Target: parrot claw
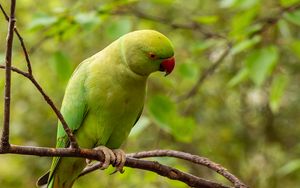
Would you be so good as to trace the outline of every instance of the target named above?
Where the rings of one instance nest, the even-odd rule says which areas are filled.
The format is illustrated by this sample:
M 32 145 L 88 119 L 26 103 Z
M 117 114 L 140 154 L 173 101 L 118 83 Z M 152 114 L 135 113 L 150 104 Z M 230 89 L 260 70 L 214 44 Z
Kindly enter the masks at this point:
M 104 155 L 104 163 L 103 161 L 101 168 L 100 166 L 100 170 L 106 170 L 111 163 L 114 167 L 116 167 L 115 171 L 111 174 L 113 174 L 117 172 L 123 173 L 124 172 L 123 168 L 125 164 L 126 160 L 126 155 L 124 151 L 120 149 L 116 149 L 112 150 L 104 146 L 101 146 L 94 148 L 94 150 L 101 151 Z M 86 159 L 86 162 L 88 166 L 92 164 L 91 163 L 92 161 L 90 159 Z
M 101 151 L 104 155 L 104 161 L 101 167 L 100 166 L 100 170 L 104 170 L 108 168 L 108 166 L 112 163 L 110 162 L 114 162 L 116 161 L 116 157 L 113 151 L 110 149 L 104 146 L 100 146 L 93 149 L 96 150 Z
M 92 160 L 90 159 L 86 159 L 86 162 L 87 166 L 91 166 L 92 164 Z
M 113 151 L 116 157 L 116 158 L 115 162 L 113 166 L 114 166 L 116 167 L 115 171 L 111 174 L 117 173 L 115 172 L 120 172 L 121 174 L 124 173 L 123 167 L 124 167 L 126 160 L 126 155 L 124 151 L 120 149 L 114 149 Z

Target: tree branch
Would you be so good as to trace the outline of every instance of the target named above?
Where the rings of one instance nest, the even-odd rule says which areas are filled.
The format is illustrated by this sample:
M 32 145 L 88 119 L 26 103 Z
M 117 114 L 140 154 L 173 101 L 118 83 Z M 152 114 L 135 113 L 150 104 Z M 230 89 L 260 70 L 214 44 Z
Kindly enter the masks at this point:
M 10 68 L 12 63 L 12 52 L 13 36 L 13 32 L 16 20 L 15 19 L 15 6 L 16 2 L 15 0 L 11 0 L 10 14 L 8 27 L 8 31 L 6 43 L 6 51 L 5 62 L 6 66 L 5 71 L 5 81 L 4 102 L 4 114 L 3 127 L 1 141 L 1 147 L 4 148 L 9 148 L 9 134 L 10 114 L 10 109 L 11 89 L 11 72 Z
M 188 22 L 184 23 L 179 23 L 175 22 L 172 20 L 157 16 L 151 15 L 137 9 L 133 6 L 130 4 L 125 4 L 127 5 L 120 6 L 113 10 L 98 10 L 98 14 L 122 15 L 132 15 L 141 19 L 152 21 L 167 25 L 175 29 L 182 29 L 195 31 L 202 34 L 205 38 L 214 38 L 223 39 L 227 40 L 227 38 L 221 34 L 207 31 L 202 25 L 192 20 Z
M 257 21 L 262 23 L 262 27 L 258 30 L 250 35 L 250 38 L 256 35 L 262 34 L 263 33 L 273 26 L 278 23 L 279 20 L 283 18 L 284 14 L 288 12 L 292 12 L 297 10 L 300 9 L 300 3 L 298 3 L 285 7 L 281 7 L 278 13 L 275 17 L 271 17 L 265 18 L 261 20 Z
M 49 96 L 47 95 L 39 84 L 34 77 L 32 73 L 31 63 L 30 60 L 29 55 L 27 50 L 23 39 L 15 26 L 11 31 L 13 37 L 13 31 L 16 33 L 22 47 L 27 65 L 28 73 L 26 73 L 15 68 L 11 69 L 14 71 L 26 77 L 31 81 L 41 94 L 44 98 L 45 100 L 50 106 L 60 121 L 70 141 L 70 146 L 73 148 L 77 148 L 79 147 L 77 143 L 76 139 L 66 122 L 62 115 Z M 9 21 L 9 19 L 6 13 L 1 4 L 0 3 L 0 8 L 6 20 Z M 4 66 L 4 67 L 8 67 L 7 71 L 8 70 L 10 69 L 10 66 Z M 8 131 L 4 127 L 3 131 L 4 130 Z M 2 65 L 0 68 L 4 68 L 3 67 Z
M 129 157 L 138 158 L 159 157 L 173 157 L 185 160 L 200 165 L 208 167 L 208 168 L 213 170 L 221 175 L 227 179 L 235 185 L 235 187 L 241 187 L 246 188 L 247 186 L 236 177 L 225 169 L 225 168 L 218 164 L 211 161 L 207 158 L 201 157 L 187 153 L 178 151 L 170 150 L 155 150 L 151 151 L 144 151 L 130 154 L 126 155 Z
M 168 150 L 155 150 L 155 151 L 151 151 L 135 153 L 126 155 L 126 161 L 125 166 L 135 168 L 151 171 L 170 179 L 177 180 L 183 182 L 192 187 L 211 188 L 229 188 L 221 184 L 206 180 L 190 174 L 180 171 L 176 169 L 159 163 L 155 161 L 149 161 L 137 159 L 137 158 L 141 158 L 157 156 L 170 156 L 184 159 L 189 161 L 194 162 L 196 157 L 203 159 L 204 158 L 186 153 L 176 151 Z M 87 168 L 83 171 L 79 177 L 98 169 L 101 165 L 104 160 L 104 155 L 102 151 L 90 149 L 64 148 L 49 148 L 43 147 L 23 146 L 11 145 L 10 149 L 4 149 L 0 148 L 0 154 L 5 154 L 9 153 L 12 154 L 33 155 L 42 157 L 46 156 L 75 157 L 86 158 L 95 160 L 102 161 L 97 163 L 91 167 Z M 248 186 L 242 186 L 242 184 L 235 184 L 235 187 L 244 188 Z M 206 164 L 211 162 L 208 160 L 206 160 Z M 115 163 L 115 161 L 111 161 L 111 165 Z M 224 169 L 222 166 L 216 168 Z M 155 152 L 159 152 L 156 156 Z
M 133 168 L 137 168 L 139 169 L 151 171 L 157 174 L 168 178 L 173 180 L 177 180 L 183 182 L 192 187 L 207 188 L 229 188 L 229 187 L 218 183 L 203 179 L 193 175 L 179 171 L 180 170 L 164 165 L 163 165 L 155 161 L 149 161 L 143 160 L 127 157 L 126 160 L 125 166 Z M 85 168 L 78 178 L 79 178 L 89 173 L 99 169 L 102 165 L 101 161 L 97 163 L 90 167 Z
M 205 70 L 203 72 L 200 76 L 197 81 L 191 89 L 185 94 L 181 96 L 176 100 L 179 102 L 180 102 L 192 97 L 197 94 L 198 91 L 201 86 L 208 77 L 213 74 L 216 69 L 220 66 L 229 53 L 231 48 L 232 47 L 230 43 L 229 43 L 227 47 L 220 57 L 209 67 Z
M 30 61 L 29 57 L 29 54 L 27 52 L 24 41 L 23 40 L 23 39 L 17 29 L 15 25 L 14 30 L 14 31 L 19 39 L 20 43 L 24 53 L 25 59 L 27 63 L 28 73 L 31 74 L 32 74 L 32 70 Z M 1 4 L 0 3 L 0 8 L 7 22 L 8 20 L 9 22 L 9 18 L 6 13 Z
M 29 74 L 28 73 L 21 70 L 17 68 L 12 66 L 11 68 L 10 66 L 10 70 L 19 74 L 23 76 L 28 78 L 29 76 Z M 0 69 L 6 69 L 6 66 L 4 65 L 0 65 Z

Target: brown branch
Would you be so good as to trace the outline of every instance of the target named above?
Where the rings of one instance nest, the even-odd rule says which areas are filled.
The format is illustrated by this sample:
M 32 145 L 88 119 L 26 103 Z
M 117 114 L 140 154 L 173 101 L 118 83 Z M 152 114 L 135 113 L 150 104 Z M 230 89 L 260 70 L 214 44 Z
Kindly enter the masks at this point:
M 197 94 L 198 90 L 200 87 L 209 76 L 213 74 L 216 69 L 221 65 L 223 61 L 227 56 L 229 53 L 232 46 L 230 43 L 229 43 L 227 47 L 220 57 L 209 67 L 205 70 L 203 72 L 200 76 L 197 81 L 194 85 L 187 93 L 182 96 L 180 96 L 177 100 L 180 102 L 192 97 Z
M 177 23 L 167 19 L 157 17 L 150 15 L 145 14 L 145 13 L 140 11 L 136 9 L 130 9 L 130 13 L 131 13 L 136 16 L 143 19 L 159 22 L 170 26 L 175 29 L 182 29 L 191 30 L 199 32 L 206 38 L 216 38 L 225 39 L 227 38 L 222 35 L 217 33 L 213 33 L 205 30 L 199 23 L 192 21 L 191 21 L 187 23 Z
M 179 29 L 192 30 L 201 33 L 204 37 L 205 38 L 214 38 L 223 39 L 227 40 L 227 38 L 221 34 L 207 31 L 202 25 L 194 21 L 190 21 L 185 23 L 177 23 L 172 20 L 157 16 L 154 16 L 141 11 L 135 8 L 134 6 L 130 5 L 127 5 L 118 7 L 114 10 L 98 10 L 98 14 L 102 14 L 121 15 L 132 15 L 134 16 L 142 19 L 151 21 L 156 22 L 167 25 L 175 29 Z
M 24 41 L 19 32 L 18 33 L 18 29 L 15 27 L 14 26 L 14 31 L 19 39 L 20 43 L 24 53 L 25 59 L 27 63 L 28 73 L 31 74 L 32 74 L 32 70 L 30 61 L 29 56 L 29 54 L 27 52 Z M 9 21 L 9 18 L 6 13 L 1 4 L 0 3 L 0 8 L 6 20 Z
M 125 166 L 144 170 L 151 171 L 157 174 L 168 178 L 174 180 L 180 181 L 192 187 L 207 188 L 228 188 L 230 187 L 221 184 L 204 179 L 198 177 L 181 171 L 177 169 L 161 164 L 155 161 L 151 161 L 143 160 L 127 157 L 126 160 Z M 92 166 L 85 169 L 83 171 L 79 176 L 78 178 L 83 176 L 89 173 L 99 169 L 101 166 L 101 162 L 98 162 Z
M 206 158 L 191 154 L 183 152 L 171 150 L 154 150 L 152 151 L 144 151 L 126 155 L 129 157 L 138 158 L 159 157 L 173 157 L 185 160 L 192 162 L 196 164 L 205 166 L 213 170 L 221 175 L 227 179 L 235 185 L 235 187 L 244 188 L 248 187 L 236 177 L 225 169 L 225 168 L 218 164 L 213 162 Z
M 27 64 L 28 74 L 22 71 L 22 73 L 17 71 L 14 72 L 17 72 L 28 78 L 35 86 L 41 94 L 45 100 L 50 106 L 60 121 L 70 141 L 70 146 L 73 148 L 77 148 L 79 147 L 77 143 L 76 139 L 71 130 L 67 124 L 65 120 L 62 115 L 49 96 L 47 95 L 39 84 L 34 77 L 32 73 L 31 63 L 29 57 L 29 55 L 22 37 L 21 36 L 16 27 L 14 27 L 11 31 L 13 37 L 13 31 L 17 34 L 19 40 L 22 47 L 23 53 L 24 51 L 25 59 Z M 7 15 L 1 4 L 0 3 L 0 8 L 6 20 L 9 20 Z M 11 69 L 10 68 L 10 66 L 6 66 L 8 65 L 4 66 L 9 68 L 7 70 Z M 7 131 L 8 130 L 4 129 L 2 130 L 6 130 Z M 17 69 L 15 68 L 14 68 L 15 70 Z
M 183 182 L 192 187 L 207 188 L 228 188 L 230 187 L 215 182 L 209 181 L 187 173 L 180 171 L 176 169 L 159 163 L 155 161 L 150 161 L 142 160 L 130 157 L 131 156 L 137 156 L 141 154 L 130 154 L 126 156 L 125 166 L 133 168 L 136 168 L 151 171 L 156 173 L 167 178 Z M 43 147 L 23 146 L 11 145 L 11 147 L 5 149 L 0 147 L 0 154 L 14 154 L 31 155 L 45 157 L 43 156 L 47 156 L 74 157 L 87 158 L 91 159 L 101 161 L 101 162 L 97 163 L 91 167 L 85 169 L 79 177 L 91 172 L 97 169 L 102 165 L 99 164 L 104 161 L 104 155 L 101 151 L 90 149 L 63 148 L 49 148 Z M 148 151 L 148 153 L 152 153 L 156 151 Z M 115 163 L 115 161 L 111 161 L 111 165 Z M 175 151 L 170 151 L 169 149 L 169 153 L 172 152 L 177 152 Z M 146 155 L 143 156 L 146 157 Z
M 28 73 L 21 70 L 15 67 L 10 67 L 11 71 L 13 71 L 23 76 L 28 78 L 30 75 Z M 6 66 L 4 65 L 0 65 L 0 69 L 6 69 Z
M 182 172 L 177 169 L 164 165 L 161 164 L 155 161 L 149 161 L 131 158 L 126 158 L 127 160 L 125 165 L 129 167 L 142 169 L 154 172 L 160 175 L 168 178 L 173 180 L 177 180 L 183 182 L 192 187 L 203 188 L 228 188 L 228 186 L 227 186 L 207 180 L 198 177 L 187 173 Z
M 41 94 L 45 100 L 50 106 L 55 113 L 56 115 L 59 119 L 64 127 L 64 128 L 67 133 L 68 136 L 69 134 L 70 143 L 73 143 L 73 148 L 78 148 L 78 147 L 75 136 L 74 135 L 71 130 L 67 125 L 62 115 L 48 95 L 47 95 L 43 89 L 35 79 L 32 74 L 27 73 L 21 70 L 14 67 L 11 67 L 10 69 L 15 72 L 29 79 L 34 85 Z M 5 69 L 6 66 L 2 65 L 0 65 L 0 69 Z
M 262 23 L 262 27 L 260 29 L 253 33 L 249 36 L 250 38 L 263 33 L 267 31 L 268 29 L 277 24 L 279 20 L 283 18 L 284 14 L 288 12 L 292 12 L 296 10 L 300 9 L 300 3 L 298 3 L 285 7 L 281 7 L 278 13 L 275 17 L 264 18 L 258 21 L 258 22 Z
M 27 65 L 27 69 L 29 74 L 32 75 L 32 70 L 31 63 L 29 57 L 29 55 L 26 49 L 26 47 L 24 41 L 22 37 L 18 31 L 17 28 L 14 28 L 14 30 L 20 42 L 25 58 Z
M 11 0 L 10 14 L 9 18 L 8 31 L 6 43 L 6 49 L 5 66 L 6 64 L 5 73 L 5 83 L 4 104 L 4 114 L 3 127 L 1 141 L 1 147 L 6 148 L 4 147 L 9 147 L 9 134 L 10 114 L 10 109 L 11 89 L 11 72 L 10 68 L 12 63 L 12 54 L 13 36 L 13 32 L 16 20 L 15 19 L 15 6 L 16 2 L 15 0 Z
M 32 74 L 28 78 L 34 85 L 41 94 L 45 100 L 50 106 L 55 113 L 58 118 L 60 121 L 68 137 L 70 142 L 70 146 L 73 148 L 79 148 L 78 144 L 77 143 L 76 139 L 72 131 L 67 124 L 64 118 L 58 109 L 50 98 L 45 92 L 43 89 L 35 79 Z

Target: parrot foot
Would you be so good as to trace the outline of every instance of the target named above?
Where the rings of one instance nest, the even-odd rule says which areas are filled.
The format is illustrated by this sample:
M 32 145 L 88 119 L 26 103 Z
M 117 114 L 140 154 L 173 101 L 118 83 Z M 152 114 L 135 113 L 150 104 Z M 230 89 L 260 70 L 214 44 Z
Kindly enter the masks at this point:
M 114 149 L 113 151 L 116 157 L 115 163 L 114 165 L 116 168 L 114 172 L 111 174 L 117 173 L 115 172 L 120 172 L 121 174 L 124 173 L 123 167 L 124 167 L 126 160 L 126 155 L 124 151 L 120 149 Z
M 104 146 L 100 146 L 95 148 L 94 149 L 94 150 L 101 151 L 104 155 L 104 161 L 102 165 L 102 166 L 98 169 L 103 170 L 107 169 L 110 164 L 116 161 L 116 157 L 113 151 L 110 149 Z M 91 164 L 91 160 L 87 159 L 86 161 L 87 165 L 90 165 Z

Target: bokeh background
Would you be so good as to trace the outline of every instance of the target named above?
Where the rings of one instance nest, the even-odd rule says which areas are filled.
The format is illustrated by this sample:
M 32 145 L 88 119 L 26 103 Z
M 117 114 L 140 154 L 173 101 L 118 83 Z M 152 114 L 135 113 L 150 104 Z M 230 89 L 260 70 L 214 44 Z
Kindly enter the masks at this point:
M 44 1 L 25 0 L 17 2 L 16 16 L 18 28 L 24 39 L 29 51 L 35 77 L 59 108 L 65 87 L 72 72 L 81 61 L 97 52 L 125 33 L 140 29 L 154 29 L 163 33 L 173 41 L 176 53 L 176 67 L 173 73 L 166 78 L 160 73 L 153 74 L 149 80 L 146 104 L 142 117 L 123 147 L 127 153 L 155 149 L 174 149 L 204 156 L 222 165 L 252 187 L 259 188 L 296 187 L 300 186 L 300 115 L 300 31 L 300 10 L 284 8 L 299 4 L 299 0 L 145 0 L 111 0 L 85 1 L 61 0 Z M 57 118 L 31 83 L 20 75 L 12 74 L 12 92 L 11 143 L 15 144 L 53 147 L 55 143 Z M 149 188 L 160 187 L 184 188 L 185 184 L 167 179 L 150 172 L 127 168 L 124 174 L 108 175 L 112 170 L 94 172 L 78 180 L 74 188 L 118 187 L 122 188 L 137 187 Z M 34 187 L 38 177 L 48 170 L 52 158 L 10 155 L 0 155 L 0 186 L 4 188 Z M 224 178 L 206 168 L 169 158 L 159 158 L 160 162 L 208 179 L 214 180 L 230 185 Z M 26 70 L 25 60 L 18 39 L 14 38 L 13 65 Z M 4 63 L 5 43 L 7 23 L 1 14 L 0 19 L 0 60 Z M 198 79 L 220 58 L 220 63 L 215 71 L 200 84 L 193 95 L 186 97 L 188 92 L 196 85 Z M 0 90 L 4 88 L 4 71 L 0 71 Z M 220 57 L 228 48 L 228 43 L 232 46 L 225 58 Z M 7 11 L 10 3 L 4 0 L 1 3 Z M 3 105 L 0 105 L 0 115 L 3 116 Z M 1 91 L 0 98 L 4 98 Z

